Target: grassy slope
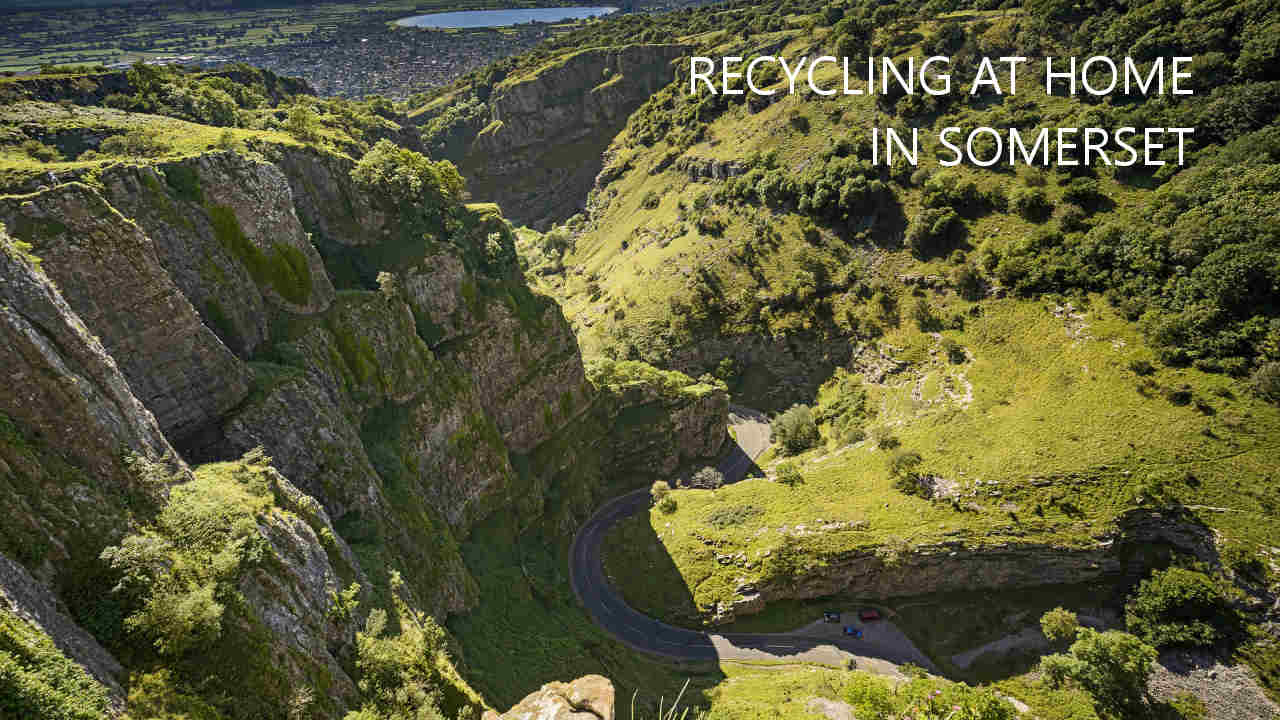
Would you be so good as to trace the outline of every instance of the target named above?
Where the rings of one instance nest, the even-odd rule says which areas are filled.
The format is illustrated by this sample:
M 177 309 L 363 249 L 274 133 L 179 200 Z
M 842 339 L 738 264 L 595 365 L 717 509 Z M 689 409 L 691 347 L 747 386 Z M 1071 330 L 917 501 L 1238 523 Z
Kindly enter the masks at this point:
M 301 145 L 292 136 L 280 131 L 214 127 L 167 117 L 98 107 L 65 106 L 47 102 L 22 101 L 5 104 L 0 110 L 0 133 L 12 132 L 11 128 L 39 126 L 48 136 L 111 136 L 142 130 L 160 149 L 148 159 L 173 159 L 197 154 L 219 148 L 224 136 L 241 147 L 248 141 L 257 140 L 284 145 Z M 42 162 L 33 158 L 15 144 L 0 141 L 0 191 L 42 177 L 48 173 L 85 172 L 115 163 L 143 160 L 102 155 L 90 160 L 63 158 L 53 162 Z
M 1150 378 L 1161 389 L 1189 384 L 1196 404 L 1175 405 L 1159 390 L 1138 391 L 1142 379 L 1128 369 L 1128 360 L 1150 354 L 1136 330 L 1098 301 L 1088 310 L 1082 337 L 1071 339 L 1066 322 L 1033 301 L 998 300 L 981 302 L 982 316 L 968 321 L 963 331 L 944 331 L 970 351 L 974 360 L 953 366 L 938 350 L 935 337 L 903 325 L 883 338 L 912 369 L 871 388 L 876 424 L 888 427 L 906 449 L 921 453 L 926 471 L 960 482 L 969 511 L 903 494 L 893 489 L 884 452 L 867 440 L 848 446 L 817 449 L 799 457 L 806 483 L 792 488 L 761 478 L 714 491 L 682 490 L 675 493 L 680 509 L 668 516 L 654 509 L 645 529 L 627 525 L 609 540 L 609 566 L 634 606 L 659 616 L 670 615 L 662 597 L 671 589 L 655 586 L 647 570 L 655 564 L 654 552 L 670 555 L 689 593 L 700 607 L 731 598 L 738 577 L 765 572 L 763 553 L 780 545 L 779 527 L 846 521 L 867 522 L 867 529 L 824 533 L 801 544 L 819 555 L 902 540 L 915 544 L 960 538 L 973 545 L 1018 541 L 1081 545 L 1109 527 L 1120 512 L 1149 503 L 1156 488 L 1194 510 L 1205 523 L 1219 529 L 1231 543 L 1269 543 L 1280 531 L 1272 509 L 1280 498 L 1268 479 L 1275 473 L 1280 412 L 1251 398 L 1229 379 L 1192 370 L 1162 370 Z M 751 571 L 717 564 L 712 551 L 692 535 L 696 532 L 725 541 L 718 553 L 743 552 L 761 564 Z M 709 512 L 734 505 L 748 505 L 764 511 L 742 524 L 719 530 L 705 523 Z M 973 385 L 972 403 L 947 394 L 943 377 L 963 397 L 966 382 Z M 662 550 L 640 539 L 661 536 Z

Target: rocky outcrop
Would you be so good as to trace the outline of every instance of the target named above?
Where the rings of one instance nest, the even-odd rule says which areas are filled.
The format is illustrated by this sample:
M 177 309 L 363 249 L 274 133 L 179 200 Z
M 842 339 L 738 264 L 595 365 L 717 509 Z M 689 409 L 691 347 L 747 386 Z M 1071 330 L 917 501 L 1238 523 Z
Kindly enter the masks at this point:
M 7 388 L 0 396 L 0 495 L 6 508 L 6 520 L 0 527 L 0 551 L 23 564 L 42 581 L 56 587 L 93 581 L 75 571 L 77 564 L 96 558 L 98 550 L 124 533 L 133 514 L 144 515 L 165 489 L 148 483 L 136 473 L 133 463 L 140 462 L 166 468 L 165 472 L 186 472 L 153 416 L 133 394 L 117 365 L 48 278 L 25 257 L 8 236 L 0 232 L 0 374 Z
M 136 396 L 154 413 L 163 431 L 179 443 L 210 424 L 241 401 L 248 392 L 249 373 L 203 321 L 162 265 L 151 239 L 89 187 L 74 183 L 0 203 L 0 215 L 9 227 L 33 244 L 33 252 L 44 259 L 43 267 L 77 313 L 102 341 L 108 353 L 118 362 Z
M 1176 511 L 1155 512 L 1135 509 L 1120 518 L 1114 531 L 1099 537 L 1090 545 L 1071 547 L 1016 541 L 975 545 L 957 541 L 902 548 L 878 547 L 800 560 L 800 568 L 794 576 L 768 579 L 739 588 L 736 599 L 715 609 L 717 624 L 763 610 L 767 603 L 781 599 L 806 599 L 846 594 L 869 598 L 887 598 L 989 588 L 1009 589 L 1106 581 L 1110 587 L 1117 578 L 1138 579 L 1170 548 L 1211 563 L 1218 561 L 1211 530 Z
M 556 303 L 528 289 L 516 263 L 511 228 L 492 207 L 450 207 L 438 233 L 351 185 L 352 160 L 313 149 L 263 147 L 251 157 L 220 151 L 168 163 L 111 166 L 90 182 L 54 184 L 28 196 L 0 198 L 0 215 L 44 262 L 47 279 L 13 242 L 0 255 L 0 360 L 17 392 L 0 394 L 0 495 L 19 520 L 0 526 L 0 549 L 63 597 L 75 597 L 92 613 L 95 593 L 118 581 L 98 558 L 104 547 L 148 524 L 170 484 L 191 479 L 167 437 L 193 462 L 269 455 L 273 506 L 255 516 L 264 559 L 236 582 L 245 603 L 228 608 L 224 633 L 209 657 L 248 656 L 245 664 L 209 662 L 207 686 L 220 694 L 242 681 L 264 680 L 248 713 L 274 714 L 296 688 L 316 689 L 315 717 L 340 717 L 357 695 L 349 674 L 356 619 L 335 611 L 335 592 L 359 581 L 369 608 L 385 606 L 394 573 L 405 579 L 400 594 L 410 607 L 440 616 L 468 610 L 479 598 L 459 546 L 478 524 L 500 512 L 512 528 L 569 532 L 599 498 L 605 468 L 651 473 L 714 457 L 725 437 L 725 391 L 684 378 L 679 389 L 641 379 L 616 394 L 588 383 L 575 337 Z M 220 465 L 199 467 L 195 484 Z
M 707 336 L 686 345 L 667 350 L 662 357 L 645 357 L 646 361 L 662 367 L 668 367 L 696 376 L 713 371 L 726 358 L 732 358 L 737 374 L 735 396 L 744 404 L 766 411 L 779 411 L 799 402 L 811 402 L 819 386 L 829 378 L 836 368 L 847 365 L 852 355 L 852 347 L 848 339 L 837 337 L 825 337 L 817 333 L 803 332 L 772 337 L 759 334 Z
M 690 380 L 688 386 L 672 392 L 651 381 L 606 385 L 603 389 L 607 408 L 608 426 L 606 454 L 612 467 L 645 475 L 670 477 L 679 470 L 697 464 L 714 464 L 727 440 L 728 394 L 719 387 L 698 384 Z
M 257 527 L 271 562 L 262 564 L 241 576 L 238 587 L 247 604 L 249 632 L 261 632 L 273 650 L 269 657 L 285 659 L 283 663 L 273 661 L 272 674 L 283 677 L 283 688 L 304 688 L 323 677 L 326 691 L 322 704 L 341 711 L 354 705 L 358 697 L 356 686 L 341 663 L 351 660 L 359 617 L 354 614 L 334 611 L 334 597 L 355 580 L 367 588 L 367 583 L 348 545 L 335 531 L 321 504 L 295 487 L 274 468 L 263 469 L 277 500 L 274 507 L 257 517 Z
M 534 72 L 504 80 L 495 87 L 489 100 L 490 123 L 474 136 L 459 164 L 476 199 L 497 201 L 516 223 L 542 227 L 566 218 L 581 208 L 602 164 L 601 155 L 635 109 L 655 91 L 671 82 L 675 75 L 670 63 L 690 51 L 687 46 L 671 44 L 586 49 L 556 58 Z
M 277 312 L 307 315 L 324 311 L 333 300 L 334 289 L 322 262 L 295 211 L 289 183 L 281 170 L 271 163 L 253 160 L 232 152 L 214 152 L 186 160 L 154 166 L 127 166 L 112 168 L 102 176 L 105 198 L 140 227 L 151 239 L 163 266 L 218 337 L 241 358 L 251 357 L 270 341 L 271 321 Z
M 0 553 L 0 612 L 14 615 L 48 636 L 62 653 L 81 667 L 95 680 L 107 690 L 112 705 L 117 712 L 123 708 L 123 691 L 118 680 L 124 673 L 121 664 L 88 633 L 67 615 L 55 594 L 29 574 L 24 568 Z
M 615 716 L 615 689 L 608 679 L 598 675 L 587 675 L 569 683 L 557 682 L 549 683 L 527 697 L 507 712 L 500 715 L 492 711 L 486 712 L 483 720 L 612 720 Z

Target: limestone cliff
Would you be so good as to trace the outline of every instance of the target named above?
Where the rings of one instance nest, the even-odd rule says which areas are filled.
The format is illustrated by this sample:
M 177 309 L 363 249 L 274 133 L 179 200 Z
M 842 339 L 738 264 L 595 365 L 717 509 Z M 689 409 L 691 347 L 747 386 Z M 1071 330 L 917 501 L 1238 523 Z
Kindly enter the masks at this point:
M 1206 562 L 1215 562 L 1217 555 L 1212 531 L 1193 518 L 1174 510 L 1162 512 L 1134 510 L 1122 517 L 1112 531 L 1098 536 L 1090 545 L 1075 547 L 1014 541 L 975 545 L 960 540 L 899 549 L 880 547 L 817 557 L 776 577 L 740 587 L 734 601 L 715 608 L 715 623 L 762 611 L 768 602 L 781 599 L 810 599 L 852 593 L 865 598 L 888 598 L 989 588 L 1012 589 L 1040 586 L 1103 582 L 1110 586 L 1118 579 L 1136 582 L 1169 548 Z
M 498 202 L 515 222 L 541 227 L 569 217 L 581 207 L 602 165 L 601 154 L 625 124 L 628 116 L 655 91 L 673 80 L 672 61 L 690 51 L 686 45 L 634 45 L 580 50 L 553 59 L 535 71 L 507 78 L 493 88 L 487 107 L 487 122 L 462 138 L 464 149 L 456 157 L 477 199 Z
M 440 616 L 465 611 L 480 600 L 458 544 L 495 512 L 518 531 L 536 526 L 567 534 L 602 495 L 606 467 L 613 482 L 645 482 L 651 473 L 714 457 L 723 442 L 726 395 L 717 386 L 682 394 L 636 382 L 621 393 L 588 382 L 574 335 L 556 303 L 529 290 L 519 271 L 510 227 L 493 206 L 452 205 L 430 217 L 357 186 L 354 160 L 332 151 L 262 144 L 253 153 L 211 152 L 167 162 L 113 165 L 82 181 L 54 183 L 28 195 L 0 197 L 0 217 L 27 246 L 7 241 L 0 257 L 0 358 L 17 393 L 0 393 L 0 490 L 20 521 L 4 524 L 0 549 L 55 592 L 70 617 L 96 619 L 105 600 L 119 613 L 137 612 L 148 600 L 120 583 L 135 555 L 108 549 L 130 536 L 165 552 L 184 552 L 183 513 L 217 511 L 208 521 L 241 533 L 236 517 L 252 517 L 253 530 L 233 576 L 218 575 L 215 595 L 226 608 L 216 642 L 173 661 L 180 680 L 207 689 L 208 699 L 232 717 L 275 717 L 305 699 L 316 717 L 340 717 L 358 698 L 353 676 L 354 630 L 369 609 L 389 606 L 393 572 L 404 577 L 401 595 L 411 606 Z M 186 589 L 207 581 L 172 575 L 219 560 L 185 557 L 138 571 Z M 111 646 L 125 637 L 119 616 L 86 630 Z M 335 612 L 337 592 L 358 582 L 360 613 Z M 253 703 L 223 705 L 236 684 L 250 687 Z M 271 456 L 271 466 L 222 461 Z M 193 477 L 178 453 L 198 467 Z M 181 500 L 165 503 L 169 487 Z

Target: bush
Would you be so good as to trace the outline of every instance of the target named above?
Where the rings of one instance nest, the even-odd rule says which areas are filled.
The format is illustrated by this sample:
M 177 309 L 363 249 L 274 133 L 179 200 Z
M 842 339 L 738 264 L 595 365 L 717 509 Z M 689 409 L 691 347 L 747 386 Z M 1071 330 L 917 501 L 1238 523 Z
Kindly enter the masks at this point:
M 1130 634 L 1117 631 L 1099 632 L 1089 628 L 1080 628 L 1077 638 L 1066 654 L 1052 654 L 1041 659 L 1039 670 L 1049 684 L 1056 686 L 1069 679 L 1079 682 L 1100 707 L 1121 717 L 1139 717 L 1144 715 L 1148 686 L 1154 663 L 1158 655 L 1156 649 Z
M 659 480 L 652 484 L 650 493 L 652 498 L 655 503 L 659 503 L 669 495 L 671 488 L 669 484 L 665 481 Z
M 792 462 L 785 462 L 779 465 L 776 475 L 777 481 L 782 484 L 792 487 L 803 483 L 804 479 L 796 463 Z
M 953 232 L 962 224 L 956 212 L 950 207 L 927 208 L 912 218 L 905 235 L 905 244 L 916 256 L 924 258 L 935 255 L 951 245 Z
M 889 427 L 881 425 L 872 428 L 869 435 L 871 440 L 877 449 L 886 450 L 894 449 L 900 445 L 900 441 L 893 433 Z
M 710 513 L 706 518 L 706 522 L 714 527 L 721 529 L 742 524 L 753 518 L 763 514 L 765 510 L 748 504 L 720 508 Z
M 1011 194 L 1009 201 L 1011 210 L 1026 219 L 1032 221 L 1041 221 L 1051 212 L 1053 207 L 1044 190 L 1039 188 L 1018 188 Z
M 1189 569 L 1174 567 L 1166 570 L 1153 572 L 1150 578 L 1141 582 L 1137 590 L 1126 605 L 1126 621 L 1130 630 L 1148 643 L 1159 648 L 1174 646 L 1210 646 L 1224 634 L 1225 628 L 1231 621 L 1226 597 L 1221 587 L 1209 575 Z
M 952 270 L 952 283 L 961 297 L 967 300 L 976 300 L 982 297 L 984 286 L 982 277 L 976 267 L 968 263 L 963 263 Z
M 916 298 L 912 308 L 912 316 L 919 330 L 923 332 L 932 332 L 941 329 L 941 322 L 928 300 L 924 298 Z
M 941 345 L 942 349 L 951 364 L 961 364 L 967 360 L 967 356 L 964 347 L 952 338 L 943 338 Z
M 6 610 L 0 610 L 0 718 L 41 718 L 47 720 L 105 720 L 113 715 L 107 691 L 80 666 L 61 652 L 49 636 L 36 626 Z
M 797 404 L 775 418 L 771 424 L 771 431 L 774 441 L 783 455 L 795 455 L 815 447 L 821 439 L 817 423 L 810 407 L 802 404 Z
M 143 129 L 133 129 L 121 135 L 114 135 L 102 140 L 98 148 L 101 153 L 124 157 L 154 157 L 165 153 L 169 148 L 159 140 L 153 132 Z
M 297 104 L 290 108 L 284 124 L 284 130 L 299 141 L 307 143 L 317 142 L 320 138 L 320 125 L 318 115 L 308 104 Z
M 1262 398 L 1272 402 L 1280 403 L 1280 362 L 1269 362 L 1260 366 L 1250 377 L 1250 385 L 1253 392 Z
M 1057 646 L 1074 639 L 1080 626 L 1076 614 L 1060 606 L 1044 614 L 1040 621 L 1042 632 L 1049 641 Z
M 690 486 L 695 488 L 708 489 L 715 489 L 721 487 L 724 483 L 724 476 L 714 467 L 707 466 L 700 469 L 690 478 Z
M 678 504 L 674 496 L 667 494 L 658 503 L 659 510 L 665 514 L 673 514 L 678 508 Z
M 63 159 L 61 155 L 56 148 L 47 145 L 35 139 L 29 139 L 21 143 L 20 148 L 31 158 L 41 162 L 57 162 Z
M 447 161 L 433 162 L 421 154 L 398 146 L 384 138 L 365 154 L 351 171 L 352 178 L 363 189 L 383 194 L 403 204 L 414 205 L 430 210 L 437 210 L 460 200 L 463 189 L 463 180 L 454 165 Z
M 365 630 L 356 636 L 356 665 L 360 679 L 358 683 L 363 701 L 360 712 L 347 715 L 372 720 L 414 718 L 418 720 L 444 720 L 445 716 L 439 708 L 448 699 L 469 708 L 467 701 L 459 699 L 457 689 L 445 673 L 449 666 L 445 632 L 430 615 L 411 609 L 399 595 L 404 584 L 397 571 L 391 571 L 391 586 L 399 633 L 393 636 L 386 632 L 388 616 L 384 609 L 371 612 Z M 455 697 L 447 698 L 445 693 L 451 689 Z

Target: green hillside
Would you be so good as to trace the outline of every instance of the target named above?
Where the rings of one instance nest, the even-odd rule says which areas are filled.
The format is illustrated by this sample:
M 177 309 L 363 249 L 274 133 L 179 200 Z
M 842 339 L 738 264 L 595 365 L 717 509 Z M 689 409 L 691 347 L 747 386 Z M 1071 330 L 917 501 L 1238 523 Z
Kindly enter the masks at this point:
M 565 32 L 409 103 L 315 98 L 305 83 L 239 64 L 215 70 L 64 68 L 0 80 L 0 352 L 11 385 L 0 393 L 0 496 L 16 519 L 0 528 L 0 717 L 413 720 L 547 717 L 947 720 L 1263 717 L 1280 705 L 1280 151 L 1280 5 L 1277 0 L 1110 2 L 959 0 L 733 0 L 697 8 L 608 17 Z M 690 55 L 951 57 L 952 88 L 967 88 L 983 56 L 1028 56 L 1017 95 L 690 95 L 686 59 Z M 940 165 L 939 129 L 1195 126 L 1183 166 L 1165 146 L 1162 167 Z M 1132 56 L 1145 71 L 1160 57 L 1192 55 L 1193 96 L 1070 96 L 1037 86 L 1047 56 Z M 921 163 L 872 163 L 871 128 L 921 129 Z M 838 66 L 827 65 L 814 80 L 838 83 Z

